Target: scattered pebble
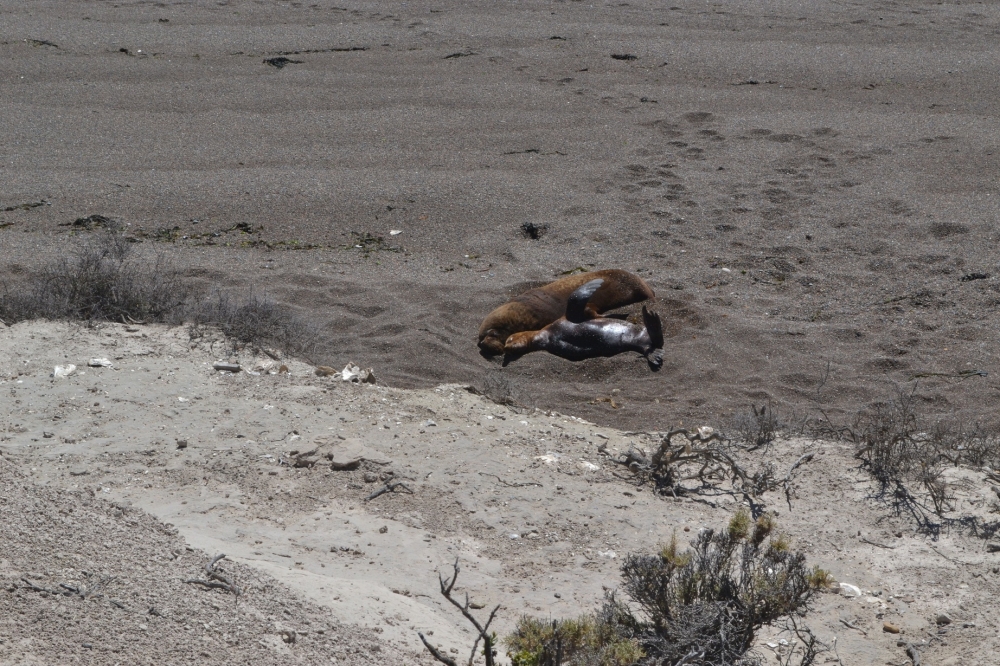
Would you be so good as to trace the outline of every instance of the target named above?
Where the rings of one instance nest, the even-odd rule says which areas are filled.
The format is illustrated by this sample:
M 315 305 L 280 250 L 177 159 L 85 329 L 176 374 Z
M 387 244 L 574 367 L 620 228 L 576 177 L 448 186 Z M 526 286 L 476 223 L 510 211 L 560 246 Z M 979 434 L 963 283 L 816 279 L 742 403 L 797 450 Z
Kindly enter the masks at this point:
M 112 363 L 109 359 L 105 358 L 91 358 L 88 362 L 88 367 L 112 367 Z
M 887 633 L 898 634 L 901 632 L 901 628 L 898 626 L 889 622 L 883 622 L 883 631 Z
M 952 623 L 952 620 L 947 614 L 941 613 L 935 617 L 935 623 L 939 626 L 943 626 L 948 625 Z

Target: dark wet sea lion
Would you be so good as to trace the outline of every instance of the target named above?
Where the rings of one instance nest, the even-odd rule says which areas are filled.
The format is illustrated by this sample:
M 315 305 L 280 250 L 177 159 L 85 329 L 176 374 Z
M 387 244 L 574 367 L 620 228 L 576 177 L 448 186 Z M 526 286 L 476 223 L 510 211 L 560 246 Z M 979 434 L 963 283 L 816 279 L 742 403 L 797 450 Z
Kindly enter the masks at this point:
M 484 320 L 479 330 L 478 336 L 480 353 L 487 358 L 504 353 L 504 345 L 510 335 L 524 331 L 538 331 L 564 315 L 570 295 L 581 286 L 596 279 L 602 279 L 603 283 L 587 302 L 586 308 L 596 315 L 621 307 L 649 299 L 654 296 L 654 292 L 644 280 L 636 275 L 620 269 L 609 269 L 570 276 L 520 294 L 490 313 Z
M 648 312 L 644 305 L 642 312 L 645 326 L 638 326 L 619 319 L 594 315 L 588 307 L 588 299 L 601 287 L 602 279 L 596 279 L 585 284 L 573 292 L 568 301 L 566 315 L 540 330 L 519 332 L 509 337 L 505 345 L 504 366 L 530 352 L 545 351 L 572 361 L 598 357 L 608 357 L 629 351 L 635 351 L 646 357 L 650 370 L 657 371 L 662 365 L 663 338 L 661 321 L 658 315 Z

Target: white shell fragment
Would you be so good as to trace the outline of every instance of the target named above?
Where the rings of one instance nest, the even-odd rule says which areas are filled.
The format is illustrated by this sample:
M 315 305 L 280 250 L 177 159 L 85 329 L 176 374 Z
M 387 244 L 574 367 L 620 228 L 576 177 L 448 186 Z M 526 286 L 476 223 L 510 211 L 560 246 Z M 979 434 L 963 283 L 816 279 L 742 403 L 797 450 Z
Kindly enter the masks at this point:
M 67 377 L 73 374 L 76 370 L 76 366 L 72 364 L 68 364 L 65 366 L 55 366 L 53 372 L 52 377 L 57 378 L 62 378 Z
M 88 362 L 88 367 L 112 367 L 113 363 L 109 359 L 105 358 L 91 358 Z
M 377 381 L 372 368 L 363 369 L 353 363 L 348 363 L 341 372 L 342 380 L 347 382 L 360 383 L 376 384 Z

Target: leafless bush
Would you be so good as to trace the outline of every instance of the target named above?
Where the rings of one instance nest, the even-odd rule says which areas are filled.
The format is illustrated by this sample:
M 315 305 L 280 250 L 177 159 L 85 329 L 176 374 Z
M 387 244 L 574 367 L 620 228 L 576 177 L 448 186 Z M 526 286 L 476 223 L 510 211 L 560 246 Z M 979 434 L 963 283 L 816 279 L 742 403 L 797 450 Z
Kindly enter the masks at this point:
M 252 289 L 241 297 L 218 289 L 208 298 L 190 304 L 177 315 L 178 319 L 189 323 L 189 334 L 194 338 L 202 334 L 202 329 L 208 326 L 220 328 L 236 349 L 246 345 L 259 350 L 273 347 L 295 355 L 309 357 L 317 348 L 320 332 L 318 325 L 304 319 L 287 306 L 281 305 Z
M 944 517 L 954 509 L 952 494 L 944 475 L 946 468 L 964 466 L 988 471 L 1000 463 L 1000 435 L 994 429 L 978 424 L 968 427 L 959 422 L 940 419 L 932 421 L 917 410 L 915 388 L 909 391 L 897 386 L 892 396 L 872 404 L 858 413 L 850 426 L 836 426 L 826 415 L 806 424 L 815 436 L 846 439 L 854 444 L 855 456 L 878 484 L 877 498 L 890 500 L 897 511 L 910 513 L 923 531 L 935 534 L 945 525 L 967 526 L 973 533 L 994 534 L 1000 526 L 981 524 L 974 516 Z
M 731 428 L 735 435 L 734 440 L 751 450 L 769 446 L 774 440 L 781 425 L 773 406 L 769 403 L 758 408 L 754 405 L 750 405 L 750 411 L 739 414 L 732 419 Z
M 790 551 L 787 540 L 777 534 L 774 518 L 767 513 L 755 521 L 742 509 L 723 530 L 704 530 L 692 543 L 692 548 L 681 553 L 675 537 L 656 554 L 629 554 L 621 568 L 624 602 L 609 594 L 600 613 L 570 621 L 558 621 L 547 631 L 544 621 L 523 617 L 514 633 L 506 641 L 514 666 L 558 666 L 562 663 L 601 666 L 712 666 L 716 665 L 745 666 L 763 663 L 762 657 L 751 650 L 760 627 L 786 618 L 801 644 L 794 647 L 800 666 L 811 665 L 822 647 L 807 629 L 800 629 L 794 619 L 802 616 L 816 587 L 810 581 L 828 579 L 806 569 L 804 555 Z
M 455 606 L 476 630 L 476 635 L 468 662 L 469 666 L 474 665 L 480 642 L 483 643 L 482 655 L 484 656 L 485 666 L 494 666 L 495 662 L 497 639 L 496 634 L 488 631 L 501 605 L 496 605 L 483 625 L 471 612 L 472 607 L 467 593 L 463 604 L 452 595 L 460 570 L 457 558 L 453 566 L 453 573 L 450 578 L 439 574 L 440 593 L 454 606 Z M 449 666 L 457 666 L 457 662 L 440 651 L 431 644 L 422 633 L 417 632 L 421 640 L 436 660 Z
M 132 323 L 164 321 L 187 300 L 189 292 L 177 273 L 162 256 L 149 257 L 135 252 L 131 243 L 114 227 L 109 227 L 85 244 L 70 257 L 56 261 L 13 291 L 8 286 L 0 300 L 0 318 L 9 324 L 36 318 Z
M 814 456 L 810 453 L 801 456 L 793 463 L 784 477 L 779 476 L 773 463 L 767 460 L 755 470 L 748 469 L 737 460 L 728 441 L 717 432 L 704 428 L 693 432 L 683 429 L 671 429 L 662 439 L 656 450 L 650 453 L 634 448 L 619 457 L 611 457 L 612 461 L 627 467 L 640 482 L 650 482 L 660 494 L 680 495 L 699 491 L 698 487 L 693 488 L 685 486 L 685 482 L 698 480 L 701 489 L 719 490 L 725 482 L 731 492 L 740 495 L 747 501 L 756 516 L 763 512 L 763 503 L 759 500 L 764 493 L 783 488 L 790 506 L 791 500 L 791 478 L 794 471 Z

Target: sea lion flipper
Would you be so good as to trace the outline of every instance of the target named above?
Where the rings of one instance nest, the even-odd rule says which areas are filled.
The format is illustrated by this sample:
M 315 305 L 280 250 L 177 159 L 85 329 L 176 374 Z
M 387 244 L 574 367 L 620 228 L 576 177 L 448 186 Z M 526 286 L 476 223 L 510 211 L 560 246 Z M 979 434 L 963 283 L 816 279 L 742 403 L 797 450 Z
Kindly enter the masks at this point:
M 662 329 L 662 323 L 658 314 L 649 312 L 644 305 L 642 309 L 643 320 L 650 339 L 650 350 L 646 356 L 649 367 L 653 372 L 657 371 L 662 367 L 663 359 L 663 349 L 664 341 Z
M 566 319 L 574 323 L 579 323 L 587 320 L 591 318 L 586 311 L 587 304 L 591 297 L 601 286 L 605 281 L 599 278 L 588 282 L 576 289 L 570 296 L 567 303 L 566 315 Z
M 662 349 L 664 345 L 664 339 L 662 329 L 662 322 L 658 314 L 649 312 L 644 305 L 642 309 L 644 324 L 649 334 L 651 345 L 653 349 Z

